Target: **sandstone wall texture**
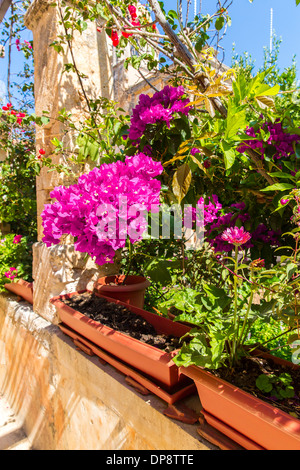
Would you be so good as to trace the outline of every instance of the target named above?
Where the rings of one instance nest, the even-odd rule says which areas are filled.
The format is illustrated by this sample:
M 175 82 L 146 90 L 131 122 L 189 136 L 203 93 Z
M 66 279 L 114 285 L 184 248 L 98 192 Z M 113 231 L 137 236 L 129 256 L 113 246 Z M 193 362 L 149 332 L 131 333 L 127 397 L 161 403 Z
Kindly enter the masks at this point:
M 59 328 L 36 314 L 27 302 L 16 302 L 16 296 L 3 294 L 0 298 L 0 395 L 3 394 L 16 414 L 33 448 L 37 450 L 207 450 L 214 448 L 200 439 L 197 430 L 197 424 L 182 424 L 167 417 L 162 413 L 168 405 L 154 395 L 143 396 L 127 384 L 124 376 L 108 364 L 102 365 L 97 358 L 87 356 L 76 348 L 71 339 L 63 334 Z M 195 409 L 201 408 L 197 396 L 187 400 L 187 404 Z

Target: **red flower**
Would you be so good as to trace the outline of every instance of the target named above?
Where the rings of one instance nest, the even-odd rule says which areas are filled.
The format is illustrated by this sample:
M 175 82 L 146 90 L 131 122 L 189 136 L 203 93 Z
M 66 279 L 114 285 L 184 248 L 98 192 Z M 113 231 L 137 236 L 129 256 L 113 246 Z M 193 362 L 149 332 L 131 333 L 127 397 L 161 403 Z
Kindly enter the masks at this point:
M 139 21 L 139 20 L 135 21 L 132 21 L 132 25 L 135 27 L 137 27 L 141 26 L 141 25 Z
M 7 111 L 12 107 L 12 104 L 11 103 L 7 103 L 7 105 L 2 107 L 2 110 Z
M 44 149 L 40 149 L 39 152 L 42 156 L 43 155 L 46 153 Z
M 132 19 L 133 19 L 133 20 L 137 18 L 136 7 L 133 5 L 129 5 L 128 8 L 130 14 Z
M 129 36 L 133 36 L 133 33 L 122 32 L 123 37 L 128 38 Z
M 117 32 L 118 31 L 112 31 L 111 36 L 111 37 L 113 44 L 114 47 L 118 46 L 119 42 L 119 38 Z

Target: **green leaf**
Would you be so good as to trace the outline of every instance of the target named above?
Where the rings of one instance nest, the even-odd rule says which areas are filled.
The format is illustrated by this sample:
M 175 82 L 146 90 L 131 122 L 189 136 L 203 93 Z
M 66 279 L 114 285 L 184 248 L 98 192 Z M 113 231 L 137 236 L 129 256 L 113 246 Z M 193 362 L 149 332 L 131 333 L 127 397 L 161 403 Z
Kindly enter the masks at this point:
M 234 163 L 235 161 L 236 154 L 233 146 L 227 142 L 225 141 L 224 141 L 220 143 L 220 147 L 223 152 L 224 156 L 225 166 L 226 169 L 230 169 Z
M 286 268 L 286 271 L 288 279 L 291 279 L 292 275 L 297 271 L 297 265 L 294 263 L 289 263 Z
M 270 383 L 270 379 L 266 375 L 262 374 L 258 376 L 258 377 L 256 380 L 256 384 L 257 388 L 266 393 L 270 393 L 273 388 L 272 383 Z
M 241 111 L 234 113 L 234 112 L 227 117 L 227 123 L 224 137 L 226 141 L 232 138 L 235 137 L 238 132 L 239 131 L 245 128 L 246 124 L 246 118 L 245 111 Z
M 294 188 L 294 185 L 287 183 L 276 183 L 263 189 L 260 190 L 265 192 L 269 191 L 281 191 L 290 190 Z
M 292 177 L 291 174 L 283 172 L 278 171 L 276 172 L 270 173 L 271 178 L 272 177 L 282 178 L 293 179 L 293 180 L 296 179 Z
M 222 16 L 221 16 L 217 18 L 215 22 L 215 26 L 218 31 L 220 31 L 223 27 L 225 23 L 225 18 Z
M 212 348 L 207 345 L 207 341 L 206 336 L 202 333 L 195 330 L 191 330 L 190 333 L 195 337 L 191 340 L 188 345 L 184 344 L 179 353 L 173 360 L 177 366 L 182 366 L 186 367 L 193 364 L 202 367 L 212 369 L 217 369 L 220 365 L 220 356 L 217 352 L 217 348 L 215 348 L 213 358 Z
M 280 89 L 280 85 L 276 85 L 272 87 L 266 84 L 261 84 L 261 85 L 257 90 L 256 88 L 255 97 L 271 96 L 275 96 L 279 93 Z
M 165 260 L 160 260 L 154 259 L 144 267 L 144 271 L 146 275 L 150 277 L 153 282 L 160 284 L 164 286 L 171 283 L 172 281 L 171 275 L 167 267 L 167 264 Z

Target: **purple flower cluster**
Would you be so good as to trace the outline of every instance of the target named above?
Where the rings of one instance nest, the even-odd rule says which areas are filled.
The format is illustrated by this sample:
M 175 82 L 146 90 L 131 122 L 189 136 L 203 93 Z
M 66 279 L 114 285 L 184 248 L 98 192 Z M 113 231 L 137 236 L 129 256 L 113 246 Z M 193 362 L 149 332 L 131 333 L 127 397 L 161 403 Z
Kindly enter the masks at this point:
M 43 241 L 48 246 L 58 244 L 63 234 L 69 234 L 75 238 L 75 249 L 80 252 L 87 253 L 100 265 L 113 262 L 116 250 L 125 247 L 127 236 L 133 242 L 141 238 L 148 222 L 142 211 L 151 211 L 151 204 L 158 204 L 159 200 L 161 184 L 155 177 L 161 174 L 163 170 L 162 165 L 143 153 L 140 153 L 132 157 L 126 157 L 125 162 L 119 161 L 108 164 L 104 164 L 79 178 L 78 183 L 67 187 L 61 186 L 54 189 L 50 194 L 51 198 L 56 199 L 54 203 L 45 205 L 42 216 L 44 235 Z
M 133 110 L 131 120 L 131 124 L 129 132 L 129 138 L 134 141 L 139 139 L 144 133 L 148 124 L 154 124 L 158 122 L 165 122 L 169 128 L 170 127 L 170 123 L 176 113 L 180 113 L 187 115 L 190 109 L 188 105 L 190 99 L 182 99 L 182 97 L 185 93 L 183 86 L 176 87 L 166 86 L 161 91 L 157 92 L 151 97 L 144 94 L 140 95 L 139 102 L 137 106 Z
M 205 232 L 205 237 L 217 253 L 218 252 L 231 252 L 234 248 L 233 244 L 227 242 L 222 236 L 223 230 L 230 228 L 234 228 L 238 222 L 243 225 L 250 220 L 250 215 L 245 210 L 245 202 L 234 203 L 229 207 L 233 208 L 230 212 L 224 213 L 222 204 L 219 201 L 217 195 L 212 195 L 212 197 L 207 199 L 209 200 L 208 204 L 204 204 L 204 199 L 200 198 L 197 204 L 203 204 L 204 210 L 203 209 Z M 256 229 L 252 231 L 251 240 L 253 241 L 247 240 L 244 244 L 244 249 L 251 248 L 253 245 L 252 241 L 261 242 L 277 246 L 279 242 L 280 233 L 268 229 L 264 224 L 260 224 Z
M 300 142 L 300 136 L 296 134 L 289 134 L 283 130 L 282 123 L 277 120 L 275 123 L 264 123 L 262 126 L 262 130 L 269 135 L 268 139 L 264 141 L 261 136 L 260 131 L 256 132 L 253 127 L 248 127 L 245 132 L 248 136 L 253 138 L 243 142 L 237 149 L 240 153 L 244 153 L 250 148 L 259 152 L 261 156 L 261 159 L 264 159 L 265 149 L 269 146 L 274 147 L 274 152 L 273 159 L 287 158 L 294 154 L 293 142 Z

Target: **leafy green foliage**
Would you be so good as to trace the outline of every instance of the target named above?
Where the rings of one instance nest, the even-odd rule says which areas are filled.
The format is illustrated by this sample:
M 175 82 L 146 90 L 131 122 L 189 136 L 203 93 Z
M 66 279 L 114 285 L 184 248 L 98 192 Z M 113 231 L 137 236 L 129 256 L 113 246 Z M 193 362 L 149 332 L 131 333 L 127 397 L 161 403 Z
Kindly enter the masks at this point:
M 292 380 L 291 376 L 287 373 L 283 373 L 278 376 L 274 374 L 267 374 L 269 375 L 263 374 L 259 375 L 256 380 L 256 384 L 257 388 L 261 390 L 265 394 L 269 396 L 274 397 L 278 399 L 293 398 L 295 394 L 294 387 L 290 384 L 292 384 Z
M 27 237 L 23 236 L 18 243 L 14 243 L 15 234 L 9 234 L 0 240 L 0 292 L 5 291 L 4 284 L 12 281 L 4 275 L 9 272 L 9 269 L 13 267 L 17 270 L 16 281 L 18 278 L 32 282 L 32 242 Z

